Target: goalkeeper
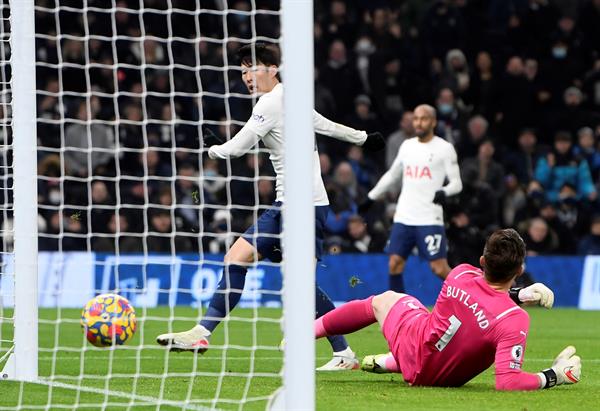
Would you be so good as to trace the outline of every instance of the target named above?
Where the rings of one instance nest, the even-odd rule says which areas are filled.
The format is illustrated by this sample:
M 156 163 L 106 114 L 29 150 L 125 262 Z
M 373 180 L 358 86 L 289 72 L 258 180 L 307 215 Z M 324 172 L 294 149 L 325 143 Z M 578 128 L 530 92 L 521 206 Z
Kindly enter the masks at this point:
M 255 261 L 265 258 L 275 262 L 281 261 L 281 246 L 279 236 L 282 227 L 281 207 L 284 200 L 283 177 L 284 168 L 283 99 L 283 88 L 279 75 L 279 55 L 275 47 L 260 44 L 242 46 L 238 52 L 242 73 L 242 78 L 250 93 L 260 96 L 247 123 L 234 137 L 225 143 L 211 146 L 207 154 L 213 159 L 223 159 L 240 157 L 252 149 L 261 140 L 269 151 L 271 161 L 276 174 L 276 201 L 271 209 L 261 214 L 256 223 L 247 230 L 232 246 L 224 258 L 225 270 L 201 323 L 187 332 L 163 334 L 157 337 L 158 344 L 169 346 L 172 350 L 205 352 L 208 348 L 211 334 L 217 326 L 239 302 L 245 282 L 247 266 Z M 314 129 L 317 133 L 362 146 L 365 150 L 374 151 L 383 149 L 385 143 L 380 133 L 369 134 L 332 122 L 313 110 Z M 315 148 L 313 173 L 314 187 L 316 259 L 320 258 L 323 245 L 323 233 L 329 203 L 322 179 L 318 153 Z M 359 363 L 344 337 L 333 335 L 328 336 L 334 352 L 333 358 L 317 370 L 334 371 L 359 368 Z M 316 290 L 316 312 L 317 318 L 335 308 L 328 296 L 317 285 Z M 205 138 L 205 146 L 210 145 Z
M 464 263 L 450 271 L 431 313 L 417 299 L 409 295 L 389 291 L 367 299 L 352 301 L 328 313 L 315 321 L 316 338 L 334 334 L 347 334 L 378 321 L 390 348 L 390 354 L 371 355 L 364 358 L 362 366 L 364 370 L 378 373 L 399 372 L 410 385 L 460 387 L 495 363 L 496 390 L 533 390 L 552 387 L 556 385 L 578 383 L 581 373 L 581 361 L 572 345 L 567 347 L 557 356 L 551 367 L 538 373 L 523 372 L 522 368 L 529 325 L 529 315 L 515 303 L 537 304 L 550 309 L 554 299 L 552 291 L 539 282 L 521 290 L 508 288 L 523 271 L 525 244 L 515 230 L 497 230 L 488 238 L 480 262 L 482 270 Z

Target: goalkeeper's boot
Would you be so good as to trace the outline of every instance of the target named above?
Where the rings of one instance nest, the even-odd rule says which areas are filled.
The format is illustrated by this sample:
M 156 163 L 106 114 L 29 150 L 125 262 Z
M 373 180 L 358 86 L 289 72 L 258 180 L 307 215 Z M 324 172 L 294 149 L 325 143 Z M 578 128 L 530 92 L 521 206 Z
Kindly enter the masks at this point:
M 361 368 L 363 371 L 380 374 L 392 372 L 385 368 L 386 360 L 391 354 L 390 352 L 385 354 L 369 355 L 364 357 L 362 361 Z
M 345 350 L 333 353 L 333 358 L 322 366 L 317 368 L 317 371 L 341 371 L 354 370 L 359 368 L 360 366 L 359 362 L 354 352 L 348 346 Z
M 189 351 L 202 354 L 208 350 L 211 332 L 201 325 L 196 325 L 195 327 L 187 331 L 175 333 L 170 333 L 159 335 L 156 340 L 158 344 L 168 347 L 171 351 L 179 352 L 184 351 Z

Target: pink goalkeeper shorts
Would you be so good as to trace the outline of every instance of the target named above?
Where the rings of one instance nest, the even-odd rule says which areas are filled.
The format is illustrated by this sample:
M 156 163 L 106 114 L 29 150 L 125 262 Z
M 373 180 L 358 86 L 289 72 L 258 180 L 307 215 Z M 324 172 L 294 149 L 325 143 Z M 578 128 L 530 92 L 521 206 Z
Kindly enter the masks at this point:
M 404 380 L 410 383 L 413 383 L 421 368 L 421 356 L 422 332 L 426 324 L 430 314 L 426 307 L 417 299 L 411 295 L 406 295 L 397 301 L 388 314 L 384 322 L 382 331 L 388 343 L 389 348 L 397 362 L 403 375 Z

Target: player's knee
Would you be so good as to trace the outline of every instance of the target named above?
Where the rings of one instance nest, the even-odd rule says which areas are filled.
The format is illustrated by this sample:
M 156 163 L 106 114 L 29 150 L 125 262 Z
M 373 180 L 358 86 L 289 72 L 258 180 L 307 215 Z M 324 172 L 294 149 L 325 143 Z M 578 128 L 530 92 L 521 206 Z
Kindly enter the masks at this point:
M 396 301 L 405 296 L 406 294 L 396 292 L 388 290 L 380 294 L 375 296 L 372 300 L 371 305 L 375 312 L 382 312 L 387 311 L 394 305 Z
M 389 272 L 392 274 L 399 274 L 403 272 L 405 263 L 404 259 L 402 257 L 395 255 L 391 255 L 389 261 Z
M 224 258 L 224 264 L 235 264 L 242 265 L 250 263 L 260 259 L 260 256 L 254 247 L 245 240 L 243 238 L 239 238 L 232 246 L 226 254 Z

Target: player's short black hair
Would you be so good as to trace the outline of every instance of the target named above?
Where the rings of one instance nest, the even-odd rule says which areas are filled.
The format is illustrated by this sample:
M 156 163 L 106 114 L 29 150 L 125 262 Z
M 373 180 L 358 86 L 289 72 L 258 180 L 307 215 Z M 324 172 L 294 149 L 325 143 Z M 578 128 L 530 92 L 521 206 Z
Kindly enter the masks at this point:
M 519 273 L 524 262 L 526 251 L 526 247 L 524 242 L 520 235 L 513 229 L 503 229 L 493 232 L 487 239 L 484 249 L 483 256 L 485 260 L 485 266 L 483 267 L 486 279 L 493 283 L 502 283 L 509 280 Z
M 237 57 L 240 65 L 251 66 L 255 63 L 254 62 L 263 64 L 266 66 L 271 66 L 273 65 L 279 67 L 280 63 L 280 54 L 276 45 L 260 42 L 244 45 L 237 51 Z

